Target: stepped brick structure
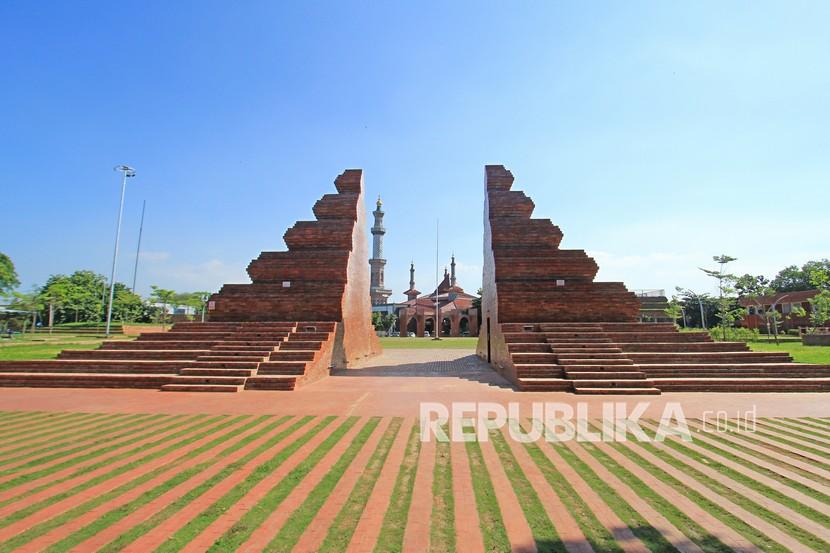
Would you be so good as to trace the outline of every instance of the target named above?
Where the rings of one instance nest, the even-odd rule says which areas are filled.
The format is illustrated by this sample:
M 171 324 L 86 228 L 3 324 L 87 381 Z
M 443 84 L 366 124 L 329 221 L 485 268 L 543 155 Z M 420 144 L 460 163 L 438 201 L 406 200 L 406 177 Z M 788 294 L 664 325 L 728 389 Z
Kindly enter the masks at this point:
M 743 343 L 715 343 L 706 332 L 679 332 L 673 324 L 638 322 L 642 302 L 621 283 L 594 282 L 598 266 L 583 250 L 560 250 L 562 232 L 548 219 L 531 219 L 534 203 L 523 192 L 511 190 L 514 175 L 502 166 L 492 165 L 485 168 L 484 257 L 482 311 L 482 327 L 476 352 L 522 390 L 568 391 L 597 394 L 655 394 L 666 391 L 830 391 L 830 366 L 793 363 L 789 354 L 753 352 Z
M 146 387 L 172 391 L 204 391 L 233 392 L 243 389 L 289 390 L 327 375 L 331 367 L 344 368 L 356 360 L 380 352 L 380 344 L 371 325 L 368 256 L 362 170 L 347 170 L 334 181 L 338 193 L 324 195 L 313 208 L 317 221 L 299 221 L 283 235 L 289 251 L 263 253 L 249 265 L 250 284 L 227 284 L 209 300 L 210 323 L 179 322 L 169 332 L 144 333 L 136 341 L 108 341 L 94 351 L 66 350 L 56 360 L 0 362 L 0 386 L 95 387 Z

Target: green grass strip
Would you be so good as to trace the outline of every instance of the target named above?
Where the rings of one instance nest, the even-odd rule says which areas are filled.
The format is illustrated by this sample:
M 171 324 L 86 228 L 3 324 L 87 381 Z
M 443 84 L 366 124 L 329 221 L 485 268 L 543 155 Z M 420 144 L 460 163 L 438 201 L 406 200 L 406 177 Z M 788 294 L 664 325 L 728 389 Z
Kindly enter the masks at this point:
M 812 431 L 825 438 L 830 438 L 830 428 L 823 426 L 801 418 L 777 418 L 773 420 L 784 422 L 785 421 L 790 427 Z
M 188 434 L 193 430 L 204 426 L 210 422 L 202 422 L 190 428 L 185 428 L 174 434 L 110 457 L 105 457 L 93 464 L 81 468 L 64 477 L 50 480 L 38 486 L 32 488 L 0 502 L 0 508 L 25 498 L 89 473 L 103 467 L 107 467 L 118 461 L 142 454 L 146 451 L 156 446 Z M 155 436 L 176 428 L 186 427 L 199 421 L 204 421 L 206 415 L 197 415 L 192 417 L 176 416 L 173 423 L 144 434 L 137 434 L 133 443 L 137 443 L 149 437 Z M 78 492 L 118 474 L 122 473 L 129 469 L 117 468 L 106 475 L 101 476 L 72 488 L 71 491 Z M 143 459 L 133 461 L 128 465 L 132 467 L 138 466 Z M 4 526 L 0 521 L 0 529 Z M 51 501 L 50 498 L 44 501 Z
M 234 433 L 230 432 L 222 435 L 163 466 L 148 472 L 112 490 L 106 492 L 57 516 L 31 527 L 8 540 L 0 544 L 0 553 L 10 552 L 55 529 L 81 516 L 91 510 L 112 500 L 168 471 L 178 468 L 182 463 L 211 449 L 228 439 Z M 177 447 L 183 447 L 204 437 L 216 434 L 221 430 L 250 417 L 248 416 L 239 416 L 224 422 L 203 432 L 191 436 L 175 444 Z M 217 418 L 222 419 L 228 418 L 223 416 Z
M 82 415 L 69 419 L 63 419 L 59 421 L 53 421 L 44 428 L 36 432 L 29 430 L 24 430 L 15 435 L 0 439 L 3 445 L 3 449 L 0 453 L 4 460 L 7 456 L 22 450 L 33 448 L 52 441 L 67 433 L 99 421 L 109 415 L 103 414 L 96 414 L 92 415 Z M 17 439 L 10 439 L 17 436 L 21 436 Z M 21 444 L 17 447 L 12 447 Z
M 740 440 L 735 440 L 723 437 L 720 433 L 708 431 L 706 432 L 698 432 L 711 440 L 716 441 L 720 444 L 740 451 L 748 455 L 771 463 L 796 473 L 805 478 L 809 479 L 826 486 L 830 486 L 830 480 L 824 478 L 819 475 L 766 454 L 744 445 Z M 699 444 L 705 447 L 707 445 L 700 440 Z M 741 435 L 733 432 L 736 437 Z
M 0 491 L 5 491 L 25 483 L 47 476 L 101 455 L 118 449 L 126 443 L 132 443 L 132 439 L 121 442 L 111 443 L 111 440 L 127 436 L 133 438 L 135 434 L 135 429 L 129 431 L 110 438 L 97 441 L 96 443 L 109 443 L 104 447 L 91 450 L 85 446 L 69 450 L 73 453 L 85 450 L 84 454 L 69 458 L 63 462 L 43 468 L 37 471 L 23 474 L 0 484 Z M 133 427 L 139 424 L 145 423 L 149 420 L 154 420 L 153 427 L 166 421 L 161 414 L 133 422 L 128 426 Z M 21 468 L 31 468 L 46 462 L 39 459 L 21 466 Z M 50 456 L 50 460 L 57 459 L 70 454 L 70 451 Z
M 502 433 L 496 430 L 491 430 L 489 434 L 495 450 L 514 491 L 530 528 L 538 550 L 541 553 L 555 552 L 566 553 L 567 551 L 558 533 L 550 520 L 538 495 L 530 482 L 526 477 Z
M 596 551 L 606 551 L 623 552 L 613 536 L 597 518 L 593 512 L 567 480 L 557 469 L 538 444 L 528 442 L 525 446 L 531 457 L 542 472 L 548 482 L 576 521 L 588 541 Z
M 345 503 L 335 518 L 318 552 L 325 553 L 342 552 L 346 550 L 356 528 L 377 479 L 385 462 L 397 434 L 402 424 L 403 418 L 392 418 L 387 429 L 384 433 L 371 457 Z
M 800 435 L 787 428 L 783 425 L 778 425 L 770 423 L 760 418 L 757 422 L 757 427 L 774 435 L 780 434 L 796 440 L 800 440 L 819 447 L 827 448 L 828 444 L 824 441 L 818 440 L 812 437 Z M 823 456 L 830 458 L 830 454 L 823 452 Z
M 34 421 L 46 416 L 53 415 L 66 414 L 66 413 L 46 411 L 15 411 L 11 412 L 4 412 L 7 416 L 7 420 L 9 420 L 11 424 L 27 423 L 29 421 Z
M 743 536 L 764 551 L 768 551 L 784 553 L 788 550 L 751 525 L 746 523 L 741 519 L 726 509 L 704 497 L 658 467 L 639 455 L 631 448 L 619 443 L 611 443 L 611 446 L 657 478 L 674 489 L 731 528 Z
M 649 452 L 675 468 L 680 470 L 714 492 L 778 528 L 796 539 L 803 544 L 818 551 L 830 551 L 830 543 L 801 528 L 791 521 L 763 507 L 729 487 L 706 475 L 672 454 L 650 443 L 636 442 L 638 446 Z M 689 456 L 718 470 L 716 464 L 726 470 L 730 470 L 704 456 L 690 452 Z M 767 496 L 776 501 L 783 495 L 771 493 Z M 793 509 L 807 517 L 806 507 Z M 676 450 L 686 453 L 678 443 Z M 672 440 L 667 440 L 665 443 L 671 446 Z M 827 519 L 817 513 L 813 513 L 825 520 Z M 732 473 L 727 474 L 732 479 Z M 774 490 L 767 488 L 770 492 Z
M 431 514 L 430 539 L 430 553 L 452 553 L 456 552 L 455 506 L 453 488 L 453 477 L 451 459 L 451 447 L 450 442 L 436 441 L 435 465 L 433 471 L 433 483 L 432 487 L 433 499 Z M 443 428 L 446 435 L 449 436 L 449 426 L 445 424 Z
M 593 471 L 588 464 L 581 460 L 573 450 L 561 444 L 555 446 L 560 455 L 600 497 L 627 526 L 637 538 L 641 540 L 650 551 L 664 553 L 675 552 L 676 548 L 635 509 Z
M 820 513 L 785 494 L 723 464 L 713 457 L 695 451 L 673 439 L 668 439 L 662 443 L 690 458 L 704 465 L 721 473 L 731 479 L 775 501 L 812 520 L 830 528 L 830 516 Z
M 486 467 L 480 445 L 476 440 L 465 443 L 472 479 L 472 483 L 484 545 L 486 551 L 510 551 L 511 549 L 496 496 L 489 473 Z
M 0 476 L 8 475 L 64 457 L 70 457 L 74 452 L 83 451 L 98 444 L 110 442 L 126 434 L 111 436 L 110 435 L 150 420 L 161 421 L 168 419 L 167 415 L 142 415 L 137 418 L 133 416 L 120 417 L 116 419 L 108 419 L 92 427 L 86 426 L 76 432 L 63 437 L 64 441 L 49 440 L 48 446 L 28 451 L 16 457 L 12 457 L 0 464 L 11 463 L 29 458 L 27 463 L 0 471 Z M 57 450 L 73 445 L 77 446 L 62 452 Z M 88 443 L 79 443 L 91 437 L 96 438 Z M 49 455 L 50 451 L 55 453 Z
M 144 464 L 176 450 L 187 444 L 183 441 L 175 441 L 181 439 L 188 440 L 194 431 L 201 430 L 227 417 L 220 416 L 210 419 L 206 419 L 195 425 L 184 429 L 159 441 L 161 443 L 172 441 L 174 442 L 162 450 L 152 453 L 99 476 L 30 505 L 0 519 L 0 528 L 4 528 L 9 525 L 51 505 L 80 493 L 110 479 L 141 467 Z M 203 433 L 199 436 L 207 436 L 216 426 Z M 221 426 L 222 428 L 230 423 L 224 422 Z M 10 502 L 16 501 L 20 498 L 13 498 Z
M 43 433 L 52 431 L 53 429 L 60 428 L 80 422 L 98 417 L 107 416 L 104 414 L 80 413 L 50 413 L 44 418 L 42 418 L 33 423 L 21 424 L 4 428 L 4 432 L 0 433 L 0 440 L 4 449 L 21 441 L 28 441 L 39 438 Z M 20 439 L 15 440 L 13 439 L 20 437 Z M 1 420 L 0 424 L 4 424 Z
M 681 532 L 704 551 L 704 553 L 731 553 L 732 549 L 725 544 L 672 503 L 664 498 L 651 487 L 621 465 L 593 444 L 589 443 L 582 443 L 581 446 L 608 470 L 636 493 L 641 498 L 647 502 Z
M 168 505 L 163 509 L 129 530 L 99 550 L 99 553 L 114 553 L 122 550 L 137 539 L 173 516 L 196 499 L 242 468 L 253 459 L 262 454 L 282 440 L 288 433 L 282 431 L 264 442 L 240 459 L 224 467 L 221 471 Z M 288 420 L 291 416 L 283 416 L 245 439 L 225 450 L 220 456 L 240 448 L 254 440 L 269 433 Z
M 394 486 L 374 551 L 378 553 L 397 553 L 402 552 L 405 529 L 413 492 L 421 445 L 420 436 L 420 427 L 417 423 L 412 426 L 403 458 Z
M 734 430 L 732 423 L 727 423 L 731 432 L 733 432 L 750 441 L 757 443 L 762 446 L 776 450 L 791 457 L 796 457 L 804 461 L 824 469 L 830 470 L 830 464 L 817 460 L 803 456 L 798 453 L 792 452 L 780 447 L 766 443 L 754 436 L 762 436 L 774 442 L 788 446 L 798 450 L 814 454 L 814 455 L 830 459 L 830 455 L 822 451 L 813 448 L 806 445 L 789 440 L 784 437 L 763 431 L 763 428 L 757 428 L 755 432 L 744 431 L 740 429 Z
M 826 443 L 830 438 L 830 434 L 821 431 L 821 430 L 811 426 L 805 425 L 798 421 L 793 421 L 789 419 L 776 418 L 772 419 L 765 419 L 769 426 L 782 428 L 796 431 L 822 439 L 819 443 L 827 445 Z
M 16 420 L 8 423 L 9 426 L 5 426 L 0 434 L 0 439 L 5 446 L 6 440 L 23 435 L 29 435 L 33 433 L 39 432 L 49 427 L 57 422 L 61 423 L 67 420 L 73 420 L 76 418 L 89 417 L 93 414 L 85 413 L 65 413 L 56 412 L 52 413 L 34 413 L 32 417 L 28 417 L 21 420 Z
M 287 475 L 268 491 L 264 497 L 246 513 L 212 545 L 208 552 L 231 552 L 235 551 L 250 538 L 251 534 L 267 519 L 269 515 L 279 507 L 285 499 L 358 421 L 359 417 L 352 416 L 348 418 Z
M 331 416 L 325 418 L 270 459 L 259 465 L 241 482 L 204 510 L 156 549 L 157 552 L 175 552 L 180 550 L 197 536 L 214 521 L 246 495 L 250 490 L 275 470 L 303 445 L 309 441 L 331 423 L 336 417 Z M 285 432 L 293 431 L 298 425 L 303 425 L 313 417 L 305 417 Z
M 738 456 L 715 445 L 700 439 L 695 441 L 695 445 L 749 469 L 774 480 L 779 483 L 789 487 L 826 504 L 830 504 L 830 496 L 829 496 L 799 482 L 794 481 L 775 471 L 759 465 L 742 457 Z M 666 443 L 671 443 L 673 440 L 666 440 Z M 782 463 L 776 463 L 779 467 Z
M 130 502 L 115 508 L 106 513 L 94 521 L 46 549 L 46 553 L 56 553 L 68 551 L 77 546 L 89 538 L 108 528 L 169 491 L 183 484 L 189 479 L 202 473 L 229 455 L 267 433 L 288 417 L 284 417 L 280 420 L 274 421 L 237 441 L 211 458 L 179 473 Z M 191 492 L 201 489 L 203 493 L 212 486 L 205 486 L 206 482 L 218 483 L 221 479 L 215 478 L 221 474 L 230 475 L 234 470 L 231 466 L 237 468 L 241 467 L 238 461 L 231 465 L 187 494 L 192 498 Z M 270 420 L 274 417 L 265 415 L 251 421 L 236 431 L 237 436 Z M 178 504 L 183 507 L 188 503 L 175 502 L 165 507 L 162 511 L 172 515 L 171 505 Z M 142 527 L 147 529 L 146 520 Z
M 269 553 L 278 552 L 290 552 L 294 547 L 333 491 L 343 475 L 379 424 L 381 417 L 373 417 L 362 428 L 348 448 L 324 477 L 315 487 L 302 504 L 291 514 L 275 537 L 266 547 L 264 551 Z M 361 470 L 358 466 L 355 470 Z
M 809 421 L 820 427 L 828 429 L 830 432 L 830 421 L 821 418 L 809 417 L 801 418 L 797 420 Z
M 635 536 L 643 542 L 650 551 L 667 553 L 676 551 L 676 548 L 635 509 L 604 481 L 583 461 L 569 448 L 562 446 L 557 446 L 561 455 L 584 480 L 631 530 Z

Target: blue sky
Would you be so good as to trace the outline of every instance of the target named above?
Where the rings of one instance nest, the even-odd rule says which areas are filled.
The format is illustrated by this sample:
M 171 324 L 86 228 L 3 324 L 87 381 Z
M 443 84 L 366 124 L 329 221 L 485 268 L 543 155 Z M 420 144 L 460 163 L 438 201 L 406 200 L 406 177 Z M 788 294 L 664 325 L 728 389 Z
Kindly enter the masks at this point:
M 413 258 L 418 288 L 427 292 L 435 280 L 435 219 L 441 218 L 441 258 L 457 253 L 461 284 L 472 292 L 480 285 L 483 165 L 503 162 L 537 205 L 535 216 L 549 217 L 565 231 L 564 247 L 586 249 L 599 260 L 602 280 L 622 280 L 631 288 L 713 287 L 696 267 L 711 264 L 711 255 L 728 253 L 738 258 L 734 271 L 773 274 L 783 266 L 830 255 L 830 101 L 829 3 L 532 2 L 510 3 L 470 2 L 7 2 L 0 4 L 0 185 L 3 201 L 0 250 L 13 257 L 26 289 L 53 274 L 87 267 L 109 275 L 120 183 L 111 166 L 128 162 L 139 172 L 129 184 L 118 279 L 130 282 L 142 199 L 148 204 L 138 291 L 146 294 L 151 284 L 182 290 L 214 290 L 224 282 L 247 280 L 243 268 L 262 250 L 283 249 L 282 234 L 295 220 L 311 218 L 311 207 L 344 168 L 363 167 L 369 200 L 382 193 L 386 212 L 387 283 L 401 300 Z

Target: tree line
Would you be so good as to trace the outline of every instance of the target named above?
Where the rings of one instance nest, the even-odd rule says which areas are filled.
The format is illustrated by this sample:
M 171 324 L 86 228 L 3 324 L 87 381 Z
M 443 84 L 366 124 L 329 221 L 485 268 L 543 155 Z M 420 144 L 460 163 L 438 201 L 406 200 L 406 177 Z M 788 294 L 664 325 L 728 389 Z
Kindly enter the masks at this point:
M 738 259 L 726 254 L 712 257 L 717 268 L 700 268 L 706 275 L 714 279 L 717 285 L 718 294 L 699 293 L 683 287 L 676 287 L 677 294 L 670 301 L 669 314 L 677 319 L 683 318 L 684 325 L 691 327 L 708 328 L 716 327 L 725 340 L 729 329 L 747 313 L 740 300 L 756 307 L 756 312 L 764 320 L 766 333 L 775 335 L 785 318 L 777 304 L 765 304 L 762 298 L 789 292 L 817 290 L 817 295 L 809 300 L 810 305 L 809 322 L 812 331 L 830 321 L 830 259 L 810 260 L 801 266 L 791 265 L 781 270 L 771 279 L 763 275 L 754 275 L 747 273 L 740 275 L 729 272 L 728 267 Z M 806 311 L 800 305 L 794 306 L 790 316 L 807 317 Z M 785 295 L 778 303 L 788 303 Z
M 105 276 L 90 270 L 79 270 L 69 275 L 57 274 L 50 276 L 42 286 L 36 286 L 27 292 L 17 291 L 20 281 L 12 261 L 7 255 L 0 253 L 0 297 L 4 297 L 8 310 L 25 312 L 26 316 L 6 318 L 14 327 L 40 324 L 48 326 L 70 323 L 99 323 L 105 321 L 107 305 L 109 298 L 109 282 Z M 127 323 L 167 322 L 177 307 L 191 307 L 199 317 L 203 316 L 210 293 L 205 291 L 189 292 L 178 292 L 153 286 L 150 298 L 142 298 L 123 283 L 115 282 L 112 309 L 112 321 Z

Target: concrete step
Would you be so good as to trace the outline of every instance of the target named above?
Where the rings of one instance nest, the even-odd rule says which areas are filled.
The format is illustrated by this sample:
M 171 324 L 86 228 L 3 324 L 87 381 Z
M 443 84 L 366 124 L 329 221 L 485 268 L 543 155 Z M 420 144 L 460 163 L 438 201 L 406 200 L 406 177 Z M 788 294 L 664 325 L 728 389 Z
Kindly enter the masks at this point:
M 305 361 L 269 361 L 260 364 L 257 374 L 260 375 L 301 375 L 305 373 L 306 363 Z
M 185 364 L 183 368 L 226 368 L 247 369 L 254 370 L 259 366 L 259 362 L 243 361 L 234 359 L 236 360 L 199 361 L 199 360 Z
M 166 361 L 162 360 L 123 360 L 101 359 L 94 360 L 74 359 L 53 359 L 49 360 L 9 361 L 0 361 L 0 372 L 55 373 L 95 373 L 128 374 L 134 373 L 143 374 L 175 374 L 182 368 L 190 365 L 191 361 L 185 360 Z
M 165 384 L 160 387 L 160 390 L 164 392 L 206 392 L 213 393 L 217 392 L 222 393 L 232 393 L 239 392 L 243 387 L 236 385 L 206 384 Z
M 544 378 L 528 377 L 518 379 L 518 388 L 523 391 L 550 391 L 571 392 L 573 389 L 573 382 L 562 378 Z
M 203 341 L 199 340 L 175 341 L 141 340 L 139 336 L 139 339 L 126 341 L 122 340 L 106 342 L 102 343 L 100 350 L 200 350 L 207 351 L 222 341 Z
M 830 391 L 830 378 L 692 378 L 674 378 L 668 379 L 658 378 L 653 380 L 655 386 L 666 392 L 785 392 L 823 392 Z
M 0 372 L 0 387 L 40 387 L 63 388 L 144 388 L 157 389 L 161 386 L 170 382 L 176 376 L 172 374 L 131 374 L 87 373 L 52 373 L 46 372 L 32 373 L 14 372 L 16 373 Z
M 600 354 L 621 354 L 622 350 L 617 347 L 596 347 L 585 345 L 580 347 L 578 346 L 556 346 L 550 345 L 551 351 L 560 355 L 563 354 L 571 354 L 571 353 L 587 355 Z
M 296 385 L 296 376 L 255 376 L 247 379 L 245 390 L 293 390 Z
M 196 384 L 200 385 L 205 384 L 235 385 L 239 386 L 245 384 L 246 378 L 237 376 L 201 375 L 197 376 L 185 375 L 174 377 L 170 384 Z
M 551 346 L 544 342 L 515 343 L 508 343 L 508 349 L 510 353 L 551 353 Z
M 575 380 L 600 380 L 604 379 L 621 380 L 646 380 L 646 375 L 641 372 L 600 371 L 594 372 L 566 371 L 566 377 Z
M 84 359 L 95 360 L 100 359 L 123 360 L 167 360 L 194 359 L 199 356 L 205 354 L 209 350 L 146 350 L 142 349 L 136 350 L 112 349 L 84 350 L 73 350 L 64 350 L 58 355 L 58 359 Z
M 331 333 L 325 332 L 294 332 L 289 335 L 288 341 L 325 341 L 329 339 Z
M 315 357 L 315 351 L 301 350 L 287 351 L 283 350 L 279 350 L 270 354 L 270 361 L 312 361 Z
M 592 352 L 588 351 L 568 352 L 554 351 L 560 360 L 567 359 L 585 359 L 598 360 L 596 359 L 611 360 L 620 359 L 629 360 L 622 353 L 616 352 Z
M 573 390 L 575 394 L 590 395 L 590 394 L 597 395 L 661 395 L 661 390 L 660 389 L 648 387 L 626 387 L 588 387 L 574 386 Z
M 654 352 L 696 352 L 700 351 L 707 352 L 738 352 L 749 351 L 749 347 L 745 343 L 739 342 L 634 342 L 625 342 L 616 344 L 625 352 L 635 352 L 639 353 Z
M 607 337 L 588 338 L 582 337 L 569 337 L 571 338 L 559 337 L 554 338 L 550 337 L 546 337 L 545 339 L 549 344 L 556 345 L 561 345 L 571 347 L 578 347 L 582 346 L 587 347 L 593 347 L 602 344 L 614 344 L 613 340 Z
M 249 369 L 217 368 L 192 368 L 185 368 L 180 370 L 179 374 L 183 376 L 208 376 L 213 377 L 217 376 L 232 377 L 248 377 L 252 375 L 253 371 Z
M 614 372 L 618 371 L 629 372 L 641 370 L 638 365 L 632 365 L 610 364 L 598 361 L 594 364 L 582 364 L 562 365 L 565 370 L 575 372 Z
M 652 385 L 651 381 L 647 379 L 628 379 L 630 378 L 616 379 L 606 378 L 603 376 L 602 378 L 594 379 L 584 379 L 580 380 L 574 384 L 575 388 L 577 386 L 581 388 L 637 388 L 648 387 Z
M 279 348 L 282 351 L 299 351 L 303 350 L 314 351 L 320 350 L 322 345 L 322 341 L 301 341 L 297 340 L 293 341 L 289 340 L 281 344 Z
M 557 362 L 557 356 L 552 353 L 511 353 L 511 358 L 514 364 L 553 364 Z
M 627 358 L 605 358 L 601 357 L 597 358 L 590 357 L 578 358 L 563 358 L 562 356 L 558 356 L 558 364 L 568 367 L 575 366 L 604 365 L 604 366 L 627 365 L 634 365 L 633 361 Z
M 248 354 L 242 355 L 215 354 L 213 355 L 205 355 L 197 357 L 195 361 L 237 361 L 260 362 L 266 359 L 267 355 L 252 355 Z
M 625 354 L 631 359 L 638 363 L 669 364 L 688 364 L 692 363 L 699 364 L 714 363 L 718 364 L 731 363 L 785 363 L 793 361 L 790 355 L 784 352 L 779 353 L 755 352 L 684 352 L 668 353 L 664 352 L 634 353 Z

